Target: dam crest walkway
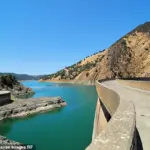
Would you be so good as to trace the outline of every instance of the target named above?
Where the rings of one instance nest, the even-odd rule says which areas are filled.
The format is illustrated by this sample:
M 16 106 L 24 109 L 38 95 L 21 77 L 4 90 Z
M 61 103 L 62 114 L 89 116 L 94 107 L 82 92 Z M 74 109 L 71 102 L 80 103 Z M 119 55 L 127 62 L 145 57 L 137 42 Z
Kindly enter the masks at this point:
M 134 88 L 120 84 L 117 80 L 112 80 L 114 81 L 107 81 L 100 83 L 103 85 L 109 87 L 109 89 L 111 89 L 116 92 L 120 94 L 121 99 L 128 100 L 132 100 L 135 106 L 136 118 L 136 125 L 142 144 L 143 150 L 150 150 L 150 91 L 148 91 L 140 89 Z

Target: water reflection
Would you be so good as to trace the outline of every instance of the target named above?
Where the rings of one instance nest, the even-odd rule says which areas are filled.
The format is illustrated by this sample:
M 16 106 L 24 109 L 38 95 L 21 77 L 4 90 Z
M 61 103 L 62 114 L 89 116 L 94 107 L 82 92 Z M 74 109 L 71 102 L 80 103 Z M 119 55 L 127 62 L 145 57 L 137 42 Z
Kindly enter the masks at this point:
M 11 131 L 13 124 L 14 120 L 12 119 L 9 119 L 5 120 L 1 120 L 0 123 L 0 133 L 1 135 L 5 135 Z
M 13 126 L 16 121 L 19 122 L 30 120 L 35 118 L 39 116 L 40 115 L 47 115 L 51 114 L 50 115 L 59 113 L 61 112 L 63 108 L 55 108 L 55 109 L 47 111 L 44 111 L 39 113 L 31 114 L 27 116 L 23 116 L 18 118 L 8 118 L 0 121 L 0 135 L 6 136 L 8 132 L 9 133 L 10 132 L 13 127 Z

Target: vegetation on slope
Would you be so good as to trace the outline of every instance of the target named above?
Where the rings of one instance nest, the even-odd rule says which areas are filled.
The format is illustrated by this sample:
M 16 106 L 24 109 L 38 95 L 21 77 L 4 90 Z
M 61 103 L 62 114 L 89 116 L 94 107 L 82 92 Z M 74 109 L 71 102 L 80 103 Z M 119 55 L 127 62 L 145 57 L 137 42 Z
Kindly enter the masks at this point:
M 48 80 L 46 79 L 55 80 L 63 80 L 61 79 L 70 80 L 74 80 L 75 82 L 88 81 L 93 82 L 94 84 L 95 80 L 97 80 L 109 78 L 124 78 L 145 77 L 150 77 L 150 22 L 146 22 L 145 24 L 140 25 L 110 46 L 108 49 L 102 52 L 99 52 L 92 56 L 90 56 L 84 59 L 73 65 L 68 67 L 65 69 L 57 72 L 57 73 L 46 76 L 43 80 Z
M 96 66 L 98 62 L 100 62 L 103 56 L 103 54 L 101 57 L 97 57 L 101 55 L 98 55 L 104 51 L 104 50 L 99 52 L 92 54 L 94 55 L 88 56 L 84 59 L 78 62 L 77 63 L 65 68 L 66 69 L 63 69 L 53 74 L 51 74 L 42 78 L 44 80 L 51 80 L 57 78 L 59 80 L 65 79 L 66 80 L 71 80 L 75 79 L 78 75 L 84 71 L 87 71 L 91 69 Z M 88 59 L 90 58 L 94 56 L 95 56 L 97 55 L 96 59 Z M 85 75 L 88 76 L 88 73 Z
M 16 77 L 11 75 L 12 74 L 7 74 L 9 75 L 0 75 L 0 90 L 6 90 L 11 91 L 11 94 L 17 97 L 27 97 L 33 95 L 34 93 L 31 88 L 25 87 L 19 82 L 17 81 Z

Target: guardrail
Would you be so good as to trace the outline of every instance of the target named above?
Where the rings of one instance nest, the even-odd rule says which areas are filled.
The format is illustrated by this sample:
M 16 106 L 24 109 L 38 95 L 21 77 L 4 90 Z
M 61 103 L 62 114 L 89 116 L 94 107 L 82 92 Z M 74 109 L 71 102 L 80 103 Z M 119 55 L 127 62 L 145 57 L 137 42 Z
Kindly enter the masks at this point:
M 135 120 L 136 122 L 134 104 L 130 101 L 122 100 L 119 95 L 119 94 L 110 89 L 99 82 L 97 80 L 96 87 L 98 95 L 97 107 L 96 108 L 93 133 L 93 138 L 92 143 L 85 149 L 88 150 L 137 150 L 136 137 L 136 131 Z M 104 81 L 106 80 L 101 80 Z

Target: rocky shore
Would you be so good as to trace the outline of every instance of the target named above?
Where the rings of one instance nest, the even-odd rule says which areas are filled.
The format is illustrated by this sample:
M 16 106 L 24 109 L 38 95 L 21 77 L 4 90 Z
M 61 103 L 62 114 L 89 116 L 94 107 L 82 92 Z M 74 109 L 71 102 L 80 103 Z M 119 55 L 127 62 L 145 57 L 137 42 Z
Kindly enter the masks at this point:
M 10 75 L 0 75 L 0 91 L 10 91 L 12 95 L 18 98 L 28 98 L 35 94 L 33 90 L 31 88 L 23 86 L 20 82 L 18 82 L 16 78 L 14 76 Z
M 14 145 L 21 145 L 21 143 L 13 141 L 14 140 L 10 140 L 5 137 L 0 135 L 0 146 L 5 145 L 9 145 L 7 144 Z
M 12 95 L 18 98 L 27 98 L 32 97 L 35 93 L 31 88 L 23 86 L 22 84 L 19 84 L 15 86 L 14 87 L 13 89 L 9 89 L 7 90 L 11 91 Z
M 33 98 L 25 99 L 15 100 L 15 101 L 11 103 L 0 107 L 0 120 L 7 119 L 5 118 L 21 117 L 29 115 L 34 113 L 41 112 L 54 109 L 54 108 L 58 108 L 62 107 L 66 105 L 66 102 L 60 97 L 44 97 L 42 98 Z M 5 144 L 16 144 L 18 145 L 20 143 L 7 139 L 6 137 L 0 136 L 0 145 Z
M 0 109 L 0 120 L 7 118 L 17 117 L 21 116 L 25 116 L 34 113 L 51 109 L 56 108 L 62 107 L 62 106 L 66 105 L 66 102 L 61 99 L 61 97 L 45 97 L 41 98 L 32 98 L 26 99 L 16 100 L 13 102 L 7 105 L 1 106 Z

